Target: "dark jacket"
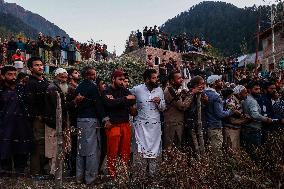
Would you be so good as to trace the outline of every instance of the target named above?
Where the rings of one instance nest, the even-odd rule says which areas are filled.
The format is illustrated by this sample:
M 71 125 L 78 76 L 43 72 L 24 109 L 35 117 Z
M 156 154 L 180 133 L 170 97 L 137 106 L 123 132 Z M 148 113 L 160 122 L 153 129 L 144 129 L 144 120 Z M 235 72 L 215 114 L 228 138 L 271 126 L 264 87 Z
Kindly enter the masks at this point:
M 109 116 L 111 123 L 122 123 L 129 122 L 129 117 L 130 111 L 129 113 L 130 106 L 134 105 L 136 102 L 136 100 L 129 100 L 125 97 L 132 94 L 130 92 L 128 89 L 122 88 L 118 88 L 108 87 L 106 91 L 104 93 L 104 104 L 106 108 L 107 115 Z M 112 95 L 114 99 L 110 99 L 105 96 L 108 95 Z
M 85 97 L 85 99 L 79 104 L 77 109 L 78 117 L 79 118 L 96 118 L 100 120 L 102 120 L 107 117 L 105 111 L 103 104 L 103 100 L 101 96 L 100 95 L 97 85 L 93 81 L 87 80 L 83 80 L 78 86 L 75 92 L 77 96 L 79 94 Z
M 46 91 L 48 87 L 49 83 L 48 82 L 45 78 L 43 80 L 39 80 L 35 77 L 30 75 L 29 80 L 26 86 L 26 97 L 27 105 L 29 116 L 33 119 L 37 116 L 44 116 L 45 102 L 44 102 Z
M 33 139 L 33 132 L 31 126 L 28 121 L 26 108 L 24 100 L 24 85 L 16 85 L 15 91 L 5 86 L 0 86 L 0 159 L 6 159 L 10 158 L 13 154 L 27 154 L 32 151 Z
M 272 99 L 271 95 L 267 94 L 265 94 L 261 96 L 258 101 L 259 104 L 261 109 L 261 114 L 264 116 L 266 116 L 270 118 L 274 118 L 275 116 L 274 117 L 274 112 L 272 103 Z
M 70 124 L 70 126 L 77 127 L 77 107 L 75 106 L 73 106 L 68 109 Z M 76 97 L 76 93 L 75 93 L 76 88 L 73 86 L 69 84 L 68 88 L 68 92 L 66 96 L 66 97 L 67 102 L 71 102 L 74 101 Z

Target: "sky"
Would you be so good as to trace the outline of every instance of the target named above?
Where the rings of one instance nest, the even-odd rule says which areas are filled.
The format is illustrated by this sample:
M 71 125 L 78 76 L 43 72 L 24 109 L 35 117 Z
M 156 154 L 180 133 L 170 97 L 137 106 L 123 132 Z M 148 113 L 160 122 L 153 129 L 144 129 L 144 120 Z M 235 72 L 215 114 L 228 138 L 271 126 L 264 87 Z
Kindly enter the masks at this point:
M 180 13 L 203 1 L 201 0 L 119 0 L 5 0 L 5 2 L 15 3 L 32 12 L 37 13 L 66 31 L 70 36 L 81 42 L 86 42 L 92 38 L 95 41 L 101 41 L 108 45 L 109 52 L 111 52 L 115 49 L 118 55 L 124 51 L 126 41 L 131 31 L 141 30 L 146 26 L 160 26 L 169 19 L 172 18 Z M 262 0 L 222 0 L 225 2 L 231 3 L 242 8 L 248 6 L 264 4 Z

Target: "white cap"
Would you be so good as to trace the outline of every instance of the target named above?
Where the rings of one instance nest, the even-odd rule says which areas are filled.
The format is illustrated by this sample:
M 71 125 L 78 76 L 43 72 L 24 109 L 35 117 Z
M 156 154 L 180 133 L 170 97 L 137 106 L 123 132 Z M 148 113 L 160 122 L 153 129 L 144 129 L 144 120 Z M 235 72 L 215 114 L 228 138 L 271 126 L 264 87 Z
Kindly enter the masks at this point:
M 221 80 L 222 78 L 222 76 L 220 75 L 212 75 L 208 77 L 207 80 L 207 84 L 212 84 L 216 82 L 217 80 Z
M 55 70 L 57 71 L 54 72 L 55 77 L 56 76 L 59 74 L 66 73 L 67 75 L 67 70 L 66 70 L 63 68 L 59 68 Z
M 242 85 L 238 85 L 233 89 L 234 93 L 234 94 L 238 94 L 242 92 L 240 91 L 244 91 L 242 90 L 247 89 Z

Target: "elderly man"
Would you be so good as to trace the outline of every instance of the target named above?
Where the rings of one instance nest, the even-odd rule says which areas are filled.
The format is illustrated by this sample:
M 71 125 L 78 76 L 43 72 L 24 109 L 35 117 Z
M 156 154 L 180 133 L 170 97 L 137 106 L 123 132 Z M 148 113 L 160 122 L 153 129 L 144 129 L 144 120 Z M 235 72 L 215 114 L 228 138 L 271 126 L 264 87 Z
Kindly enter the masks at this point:
M 68 78 L 68 74 L 66 70 L 62 68 L 58 68 L 54 73 L 55 79 L 48 87 L 46 96 L 45 100 L 46 106 L 45 114 L 46 113 L 45 139 L 45 156 L 49 159 L 50 165 L 51 171 L 50 169 L 50 174 L 54 176 L 56 168 L 55 166 L 57 154 L 57 147 L 56 124 L 56 119 L 57 113 L 56 115 L 57 101 L 57 93 L 60 94 L 62 110 L 62 126 L 64 131 L 70 125 L 67 125 L 67 110 L 71 107 L 73 107 L 81 101 L 83 100 L 83 97 L 78 95 L 73 101 L 67 103 L 66 98 L 68 91 L 68 84 L 67 82 Z M 66 144 L 69 149 L 71 147 Z
M 157 80 L 157 71 L 153 69 L 149 69 L 144 72 L 143 77 L 145 83 L 137 86 L 132 89 L 131 93 L 136 96 L 138 115 L 134 119 L 134 123 L 135 135 L 136 143 L 138 147 L 138 153 L 135 154 L 134 160 L 134 164 L 137 164 L 143 171 L 145 173 L 148 166 L 148 172 L 151 176 L 155 173 L 157 164 L 156 160 L 161 154 L 161 134 L 162 136 L 161 125 L 160 112 L 165 110 L 166 106 L 162 89 L 158 87 Z
M 249 121 L 249 118 L 239 115 L 235 115 L 228 117 L 224 122 L 224 129 L 225 133 L 224 142 L 227 148 L 229 148 L 236 152 L 239 152 L 240 148 L 240 136 L 241 126 Z M 247 90 L 244 86 L 240 85 L 237 85 L 233 90 L 233 95 L 227 99 L 226 100 L 225 105 L 225 109 L 230 110 L 237 110 L 241 113 L 243 113 L 242 105 L 242 101 L 246 99 L 248 94 Z
M 78 183 L 86 182 L 86 184 L 91 184 L 96 181 L 98 175 L 100 156 L 100 149 L 101 145 L 100 136 L 100 124 L 102 121 L 106 128 L 110 127 L 111 124 L 108 117 L 106 115 L 105 110 L 103 105 L 103 101 L 99 91 L 98 87 L 95 82 L 96 80 L 96 70 L 92 67 L 83 67 L 82 73 L 83 81 L 79 85 L 76 90 L 76 94 L 80 94 L 86 98 L 78 105 L 77 110 L 77 126 L 79 130 L 78 138 L 77 157 L 76 174 L 76 178 Z
M 208 100 L 207 105 L 205 109 L 206 117 L 206 122 L 208 142 L 213 151 L 218 151 L 222 149 L 223 140 L 222 127 L 223 129 L 222 120 L 223 118 L 231 116 L 234 112 L 231 110 L 227 110 L 227 111 L 223 109 L 223 101 L 220 95 L 217 91 L 218 91 L 222 89 L 222 85 L 221 76 L 216 75 L 212 75 L 208 77 L 207 82 L 208 86 L 205 90 L 204 93 L 208 96 Z

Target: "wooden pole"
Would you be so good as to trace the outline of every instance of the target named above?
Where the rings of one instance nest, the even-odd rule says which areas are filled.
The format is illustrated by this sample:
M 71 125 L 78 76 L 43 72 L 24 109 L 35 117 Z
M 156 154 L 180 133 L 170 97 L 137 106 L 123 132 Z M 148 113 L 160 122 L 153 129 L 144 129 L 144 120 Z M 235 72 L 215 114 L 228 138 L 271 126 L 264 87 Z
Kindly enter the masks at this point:
M 257 39 L 256 46 L 256 50 L 255 63 L 257 69 L 259 65 L 257 64 L 259 63 L 258 60 L 259 42 L 260 44 L 260 20 L 261 12 L 261 8 L 259 8 L 258 20 L 257 23 L 258 21 L 257 26 Z M 256 71 L 257 73 L 257 70 Z
M 56 127 L 57 145 L 56 163 L 55 178 L 55 189 L 61 189 L 63 186 L 62 178 L 63 172 L 63 142 L 62 123 L 62 111 L 60 94 L 57 91 L 56 94 L 57 101 L 56 116 Z
M 199 145 L 200 155 L 203 155 L 205 151 L 204 146 L 203 130 L 202 125 L 202 113 L 201 98 L 201 94 L 198 94 L 197 97 L 197 103 L 198 119 L 198 124 L 197 128 L 198 138 Z

